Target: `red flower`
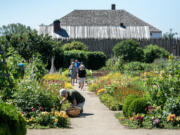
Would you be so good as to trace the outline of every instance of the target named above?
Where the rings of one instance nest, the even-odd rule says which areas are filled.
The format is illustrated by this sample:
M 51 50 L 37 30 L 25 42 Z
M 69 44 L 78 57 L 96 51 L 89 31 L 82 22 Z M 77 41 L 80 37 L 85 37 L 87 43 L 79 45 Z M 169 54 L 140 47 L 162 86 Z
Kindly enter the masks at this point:
M 34 110 L 36 109 L 32 107 L 32 112 L 36 111 Z
M 21 113 L 24 114 L 24 112 Z
M 40 105 L 40 110 L 43 111 L 45 109 L 41 106 Z

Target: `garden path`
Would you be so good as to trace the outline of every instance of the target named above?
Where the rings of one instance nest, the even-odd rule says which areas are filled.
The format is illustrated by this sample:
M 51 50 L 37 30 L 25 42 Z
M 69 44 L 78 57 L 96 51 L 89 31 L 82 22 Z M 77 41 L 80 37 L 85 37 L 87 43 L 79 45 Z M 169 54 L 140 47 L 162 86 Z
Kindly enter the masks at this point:
M 79 117 L 75 118 L 71 118 L 71 128 L 69 129 L 28 129 L 27 134 L 28 135 L 180 135 L 180 130 L 168 130 L 164 129 L 160 130 L 156 130 L 136 129 L 128 129 L 122 126 L 114 116 L 115 112 L 110 111 L 110 110 L 101 103 L 100 103 L 99 99 L 94 93 L 90 92 L 87 91 L 87 86 L 86 86 L 84 91 L 80 91 L 76 85 L 75 85 L 74 89 L 79 90 L 86 99 L 86 102 L 84 108 L 84 113 Z

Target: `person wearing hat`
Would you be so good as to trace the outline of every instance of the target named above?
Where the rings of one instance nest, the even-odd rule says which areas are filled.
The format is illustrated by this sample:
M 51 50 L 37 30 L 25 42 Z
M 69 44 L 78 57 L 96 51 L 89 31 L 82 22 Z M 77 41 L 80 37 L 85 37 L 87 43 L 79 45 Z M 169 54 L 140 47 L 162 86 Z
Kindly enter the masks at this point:
M 69 90 L 69 91 L 65 89 L 61 89 L 60 92 L 60 96 L 64 97 L 62 98 L 64 99 L 60 101 L 60 105 L 61 105 L 67 100 L 70 102 L 72 107 L 78 107 L 79 108 L 81 113 L 83 112 L 83 108 L 85 101 L 85 99 L 78 91 L 74 90 Z

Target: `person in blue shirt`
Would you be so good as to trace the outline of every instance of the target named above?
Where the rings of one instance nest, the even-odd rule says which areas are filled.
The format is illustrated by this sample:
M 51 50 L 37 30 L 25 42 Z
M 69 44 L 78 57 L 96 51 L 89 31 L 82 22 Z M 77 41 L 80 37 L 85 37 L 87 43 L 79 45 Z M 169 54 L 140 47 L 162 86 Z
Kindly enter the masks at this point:
M 80 65 L 81 63 L 76 59 L 74 63 L 78 70 L 79 70 Z M 76 84 L 77 82 L 78 75 L 75 80 Z
M 24 65 L 24 61 L 22 61 L 19 65 L 21 73 L 21 78 L 25 77 L 24 76 L 25 70 Z

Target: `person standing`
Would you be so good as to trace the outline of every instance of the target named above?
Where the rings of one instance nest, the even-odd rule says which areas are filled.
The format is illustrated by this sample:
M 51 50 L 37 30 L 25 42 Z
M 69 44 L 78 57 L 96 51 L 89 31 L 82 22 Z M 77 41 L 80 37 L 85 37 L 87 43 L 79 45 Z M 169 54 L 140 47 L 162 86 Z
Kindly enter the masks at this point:
M 76 59 L 74 63 L 78 70 L 79 70 L 80 65 L 81 63 Z M 75 82 L 77 83 L 78 76 L 76 76 Z
M 69 70 L 71 78 L 71 83 L 74 87 L 75 78 L 76 80 L 78 70 L 74 63 L 75 62 L 72 62 L 69 68 Z
M 84 86 L 86 75 L 86 71 L 84 65 L 81 65 L 78 71 L 79 83 L 79 88 L 82 90 Z

